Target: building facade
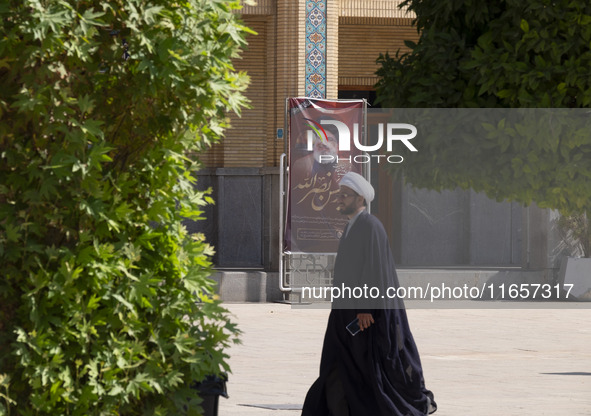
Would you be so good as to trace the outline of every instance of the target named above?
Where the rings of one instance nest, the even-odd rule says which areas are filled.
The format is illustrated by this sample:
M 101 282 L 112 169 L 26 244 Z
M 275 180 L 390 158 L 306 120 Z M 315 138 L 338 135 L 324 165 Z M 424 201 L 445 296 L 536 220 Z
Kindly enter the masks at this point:
M 245 5 L 242 10 L 242 22 L 258 34 L 247 36 L 248 47 L 235 62 L 236 69 L 247 72 L 251 80 L 247 93 L 252 108 L 244 110 L 242 116 L 232 118 L 232 126 L 222 143 L 216 145 L 201 158 L 205 166 L 198 177 L 198 186 L 203 189 L 211 188 L 216 204 L 206 208 L 207 221 L 188 225 L 192 230 L 203 232 L 216 249 L 215 262 L 222 292 L 225 285 L 245 294 L 239 300 L 266 300 L 277 297 L 277 283 L 281 249 L 279 229 L 284 212 L 280 212 L 280 160 L 287 147 L 284 131 L 286 97 L 339 98 L 366 98 L 371 105 L 375 97 L 376 60 L 381 53 L 406 52 L 405 41 L 417 41 L 419 36 L 412 24 L 413 16 L 399 6 L 400 0 L 258 0 L 256 5 Z M 399 267 L 510 267 L 554 273 L 558 242 L 552 235 L 552 213 L 532 207 L 525 208 L 513 203 L 498 203 L 474 192 L 454 191 L 440 193 L 415 190 L 391 179 L 377 168 L 372 167 L 372 180 L 378 196 L 370 209 L 384 222 Z

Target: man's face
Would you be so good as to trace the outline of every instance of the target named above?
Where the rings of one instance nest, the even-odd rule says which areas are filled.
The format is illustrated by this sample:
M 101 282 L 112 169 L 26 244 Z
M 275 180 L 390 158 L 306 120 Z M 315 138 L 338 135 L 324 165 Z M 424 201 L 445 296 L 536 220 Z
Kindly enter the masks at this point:
M 363 197 L 359 195 L 354 191 L 350 188 L 346 186 L 340 186 L 339 191 L 336 195 L 337 199 L 337 209 L 341 214 L 346 215 L 350 215 L 355 213 L 359 208 L 363 206 Z
M 323 141 L 318 138 L 314 140 L 313 156 L 316 161 L 320 163 L 331 163 L 336 162 L 338 153 L 338 143 L 334 135 L 327 133 L 328 142 Z M 323 157 L 321 160 L 320 156 L 333 156 L 331 157 Z

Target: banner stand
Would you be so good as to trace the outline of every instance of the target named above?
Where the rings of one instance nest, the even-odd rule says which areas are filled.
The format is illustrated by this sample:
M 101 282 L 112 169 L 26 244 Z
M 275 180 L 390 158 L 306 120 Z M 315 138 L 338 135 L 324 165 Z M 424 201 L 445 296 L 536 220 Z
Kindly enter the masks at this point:
M 367 143 L 367 100 L 323 100 L 304 97 L 305 98 L 287 98 L 285 106 L 284 147 L 284 152 L 280 157 L 280 178 L 279 207 L 280 211 L 279 228 L 279 288 L 283 294 L 283 302 L 295 304 L 307 304 L 306 299 L 302 299 L 302 287 L 314 287 L 319 288 L 332 286 L 334 264 L 338 239 L 332 244 L 333 250 L 326 251 L 304 250 L 291 250 L 290 241 L 285 242 L 287 233 L 291 239 L 292 225 L 291 216 L 294 211 L 291 205 L 292 187 L 299 173 L 294 171 L 294 148 L 292 122 L 292 108 L 289 101 L 299 100 L 330 115 L 331 111 L 348 110 L 361 118 L 359 122 L 360 138 L 362 145 Z M 362 164 L 360 173 L 367 179 L 371 180 L 369 163 Z M 329 195 L 333 195 L 338 189 L 336 173 L 331 180 L 331 190 Z M 312 122 L 320 128 L 325 125 L 316 122 L 311 118 L 303 118 L 310 123 L 306 125 L 313 129 Z M 319 229 L 324 225 L 325 216 L 318 216 Z M 339 216 L 338 221 L 345 224 L 347 219 Z M 351 136 L 350 148 L 356 150 Z M 304 129 L 300 128 L 298 137 L 301 143 L 301 134 Z M 307 132 L 309 150 L 311 134 Z M 355 153 L 349 152 L 349 158 Z M 319 302 L 315 297 L 314 302 Z M 330 123 L 324 119 L 324 123 Z M 365 154 L 364 151 L 357 154 Z

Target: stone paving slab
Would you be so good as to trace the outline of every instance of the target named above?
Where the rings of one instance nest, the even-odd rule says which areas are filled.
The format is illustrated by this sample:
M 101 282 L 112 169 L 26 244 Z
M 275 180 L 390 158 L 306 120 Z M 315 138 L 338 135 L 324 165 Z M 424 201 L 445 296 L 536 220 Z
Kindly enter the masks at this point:
M 571 416 L 591 415 L 591 309 L 572 306 L 568 309 L 553 308 L 535 309 L 408 309 L 410 324 L 421 354 L 427 387 L 433 391 L 439 407 L 437 416 L 522 416 L 526 415 Z M 322 343 L 329 309 L 293 309 L 290 305 L 274 303 L 227 304 L 242 332 L 242 343 L 229 349 L 231 372 L 228 383 L 229 399 L 220 398 L 219 416 L 298 416 L 306 393 L 318 374 Z

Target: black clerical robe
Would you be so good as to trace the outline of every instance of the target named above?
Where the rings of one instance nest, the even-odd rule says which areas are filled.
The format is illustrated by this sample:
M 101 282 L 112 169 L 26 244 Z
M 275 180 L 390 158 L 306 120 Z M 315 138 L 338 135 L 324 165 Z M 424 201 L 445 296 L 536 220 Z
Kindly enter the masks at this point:
M 341 299 L 333 303 L 327 326 L 321 358 L 320 375 L 307 394 L 303 409 L 302 416 L 330 416 L 326 399 L 326 382 L 332 372 L 340 379 L 349 410 L 349 416 L 420 416 L 435 412 L 436 406 L 432 393 L 426 389 L 419 354 L 410 329 L 402 301 L 380 298 L 389 287 L 398 287 L 398 280 L 393 259 L 385 231 L 380 221 L 366 212 L 362 212 L 340 242 L 334 268 L 334 287 L 355 286 L 361 287 L 365 285 L 379 287 L 380 297 L 376 299 Z M 353 337 L 345 328 L 360 312 L 372 313 L 375 323 Z

